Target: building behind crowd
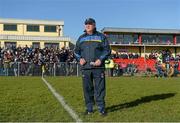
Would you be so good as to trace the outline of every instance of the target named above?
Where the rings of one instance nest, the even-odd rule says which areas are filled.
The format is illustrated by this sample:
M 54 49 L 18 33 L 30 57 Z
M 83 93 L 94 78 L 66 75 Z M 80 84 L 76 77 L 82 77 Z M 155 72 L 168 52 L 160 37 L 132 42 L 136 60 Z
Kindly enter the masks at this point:
M 107 37 L 110 43 L 112 50 L 113 50 L 112 53 L 117 52 L 128 52 L 141 54 L 139 55 L 143 57 L 146 55 L 144 54 L 149 55 L 150 53 L 162 50 L 169 50 L 173 55 L 174 56 L 180 53 L 180 30 L 172 29 L 152 29 L 132 28 L 114 28 L 106 27 L 102 29 L 102 31 Z
M 64 21 L 43 20 L 34 20 L 8 19 L 0 18 L 0 47 L 23 47 L 27 45 L 29 47 L 37 48 L 52 47 L 56 48 L 69 47 L 70 41 L 70 37 L 66 37 L 63 35 L 64 25 Z

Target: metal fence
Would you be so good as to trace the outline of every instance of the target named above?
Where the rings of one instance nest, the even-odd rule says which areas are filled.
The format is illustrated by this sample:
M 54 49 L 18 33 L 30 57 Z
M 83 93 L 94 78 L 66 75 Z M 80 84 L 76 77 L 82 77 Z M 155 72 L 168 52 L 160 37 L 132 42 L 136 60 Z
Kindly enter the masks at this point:
M 17 62 L 6 62 L 2 64 L 0 64 L 0 76 L 43 76 L 81 76 L 81 72 L 80 65 L 76 63 L 69 63 L 65 62 L 57 63 L 46 63 L 42 65 L 40 64 L 29 63 Z M 152 71 L 151 69 L 147 67 L 148 68 L 144 70 L 139 68 L 139 69 L 133 65 L 130 65 L 125 68 L 117 67 L 116 66 L 112 69 L 106 69 L 105 73 L 107 77 L 108 76 L 153 76 L 157 74 L 158 74 L 158 70 L 156 70 Z M 175 76 L 180 73 L 179 71 L 174 69 L 175 70 L 171 71 L 168 73 L 167 74 L 168 75 L 172 76 L 173 75 Z M 143 67 L 148 65 L 141 65 L 141 67 Z M 166 70 L 164 71 L 161 72 L 167 73 L 164 72 L 169 72 Z
M 55 63 L 46 63 L 42 65 L 40 64 L 29 63 L 19 62 L 8 62 L 0 65 L 0 76 L 43 76 L 41 75 L 46 76 L 81 76 L 81 72 L 80 65 L 76 63 L 69 63 L 65 62 Z M 106 69 L 106 71 L 105 72 L 107 76 L 118 76 L 130 74 L 128 75 L 134 75 L 134 73 L 137 73 L 135 69 L 136 68 L 131 67 L 131 68 L 129 67 L 125 69 L 113 68 L 115 69 Z
M 43 76 L 41 75 L 48 76 L 79 76 L 81 74 L 80 69 L 80 68 L 79 64 L 75 63 L 45 63 L 44 65 L 31 63 L 15 62 L 6 62 L 8 63 L 1 64 L 0 67 L 0 76 Z

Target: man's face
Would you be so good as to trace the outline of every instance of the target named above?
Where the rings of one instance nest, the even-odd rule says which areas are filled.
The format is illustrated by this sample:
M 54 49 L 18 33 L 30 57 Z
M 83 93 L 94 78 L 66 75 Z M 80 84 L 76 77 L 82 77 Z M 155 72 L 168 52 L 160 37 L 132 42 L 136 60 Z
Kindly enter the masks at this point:
M 95 28 L 95 24 L 86 24 L 85 27 L 86 32 L 88 33 L 92 33 Z

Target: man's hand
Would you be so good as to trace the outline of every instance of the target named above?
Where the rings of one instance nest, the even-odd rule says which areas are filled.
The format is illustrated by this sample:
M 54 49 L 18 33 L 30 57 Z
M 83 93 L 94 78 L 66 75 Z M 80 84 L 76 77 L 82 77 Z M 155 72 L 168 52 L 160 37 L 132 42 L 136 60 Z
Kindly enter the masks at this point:
M 94 66 L 100 66 L 101 64 L 101 60 L 99 59 L 97 59 L 94 64 Z
M 84 58 L 81 58 L 80 61 L 80 65 L 83 66 L 86 62 Z

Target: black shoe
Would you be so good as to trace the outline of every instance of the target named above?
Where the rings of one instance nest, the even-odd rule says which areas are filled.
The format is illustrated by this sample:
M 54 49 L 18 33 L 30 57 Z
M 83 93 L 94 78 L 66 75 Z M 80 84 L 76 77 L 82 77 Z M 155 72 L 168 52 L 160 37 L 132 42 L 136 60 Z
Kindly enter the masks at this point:
M 102 116 L 107 116 L 107 112 L 103 111 L 101 111 L 100 114 Z
M 87 111 L 87 109 L 84 113 L 84 115 L 89 115 L 93 114 L 93 111 Z

